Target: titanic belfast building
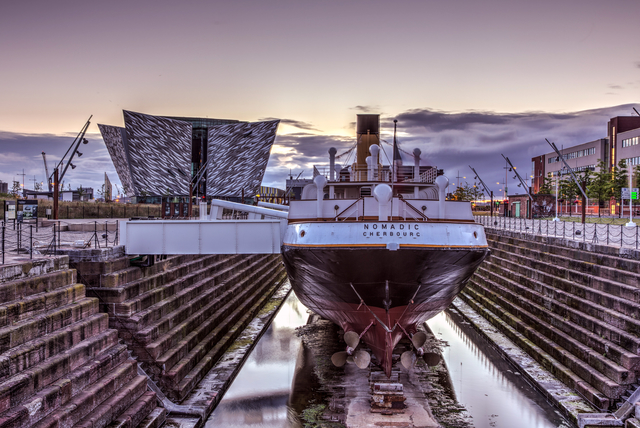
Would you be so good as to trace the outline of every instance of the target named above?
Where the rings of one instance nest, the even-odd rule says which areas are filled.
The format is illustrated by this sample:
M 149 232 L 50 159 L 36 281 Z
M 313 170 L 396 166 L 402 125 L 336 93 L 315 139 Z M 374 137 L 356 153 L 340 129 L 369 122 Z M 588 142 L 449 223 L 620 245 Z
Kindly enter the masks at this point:
M 156 116 L 123 110 L 125 127 L 98 124 L 99 128 L 120 180 L 128 195 L 140 200 L 160 196 L 189 196 L 189 185 L 193 178 L 202 174 L 202 178 L 193 189 L 193 194 L 199 198 L 213 198 L 238 199 L 242 196 L 252 197 L 259 191 L 276 133 L 279 120 L 249 123 L 233 120 Z

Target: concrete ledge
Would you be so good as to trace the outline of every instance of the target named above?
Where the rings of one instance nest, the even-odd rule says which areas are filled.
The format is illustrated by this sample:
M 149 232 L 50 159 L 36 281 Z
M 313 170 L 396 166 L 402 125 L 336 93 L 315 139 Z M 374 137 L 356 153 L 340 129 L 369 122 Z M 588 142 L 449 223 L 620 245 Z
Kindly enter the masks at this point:
M 585 400 L 578 395 L 575 391 L 568 387 L 553 376 L 536 361 L 495 328 L 491 323 L 481 316 L 468 305 L 459 298 L 456 298 L 451 307 L 459 313 L 484 337 L 512 364 L 539 390 L 573 422 L 577 424 L 577 415 L 581 413 L 593 413 L 597 411 Z

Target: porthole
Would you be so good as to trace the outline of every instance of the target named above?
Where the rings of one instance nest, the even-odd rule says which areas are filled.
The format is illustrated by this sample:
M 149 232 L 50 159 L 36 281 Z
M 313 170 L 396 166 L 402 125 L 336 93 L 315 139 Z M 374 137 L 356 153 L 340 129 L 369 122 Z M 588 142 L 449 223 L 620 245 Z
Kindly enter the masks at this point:
M 474 230 L 473 235 L 476 240 L 478 237 L 478 235 L 476 231 L 475 232 Z
M 304 237 L 306 233 L 303 229 L 300 233 L 300 237 Z

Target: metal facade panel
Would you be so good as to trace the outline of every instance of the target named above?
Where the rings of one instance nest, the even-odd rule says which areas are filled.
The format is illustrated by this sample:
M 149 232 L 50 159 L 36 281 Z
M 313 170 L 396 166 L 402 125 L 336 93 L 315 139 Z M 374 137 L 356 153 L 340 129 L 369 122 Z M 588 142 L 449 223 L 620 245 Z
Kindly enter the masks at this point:
M 127 192 L 128 195 L 134 189 L 130 166 L 127 156 L 126 141 L 126 132 L 124 128 L 106 125 L 98 124 L 98 126 L 117 173 L 123 187 Z
M 279 120 L 261 122 L 224 125 L 209 128 L 208 135 L 208 146 L 207 155 L 210 160 L 207 172 L 207 180 L 208 194 L 215 197 L 241 196 L 243 189 L 246 196 L 253 196 L 258 192 L 269 158 L 269 153 L 274 141 Z
M 160 195 L 168 193 L 175 195 L 188 195 L 189 191 L 192 127 L 190 123 L 123 110 L 128 142 L 128 151 L 135 195 L 147 194 Z

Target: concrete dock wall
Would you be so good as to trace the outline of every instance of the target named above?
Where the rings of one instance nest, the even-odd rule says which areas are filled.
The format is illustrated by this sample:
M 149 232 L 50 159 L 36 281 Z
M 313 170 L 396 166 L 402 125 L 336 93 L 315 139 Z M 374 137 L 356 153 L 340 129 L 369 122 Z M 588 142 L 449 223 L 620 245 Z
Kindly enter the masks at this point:
M 114 255 L 110 260 L 103 262 L 84 260 L 72 264 L 87 287 L 87 294 L 99 298 L 101 312 L 109 313 L 109 326 L 118 330 L 119 336 L 169 399 L 179 404 L 199 383 L 228 347 L 241 333 L 285 278 L 286 274 L 279 255 L 243 255 L 171 256 L 155 262 L 151 267 L 130 266 L 128 257 Z
M 640 359 L 640 262 L 636 254 L 620 254 L 619 250 L 600 245 L 568 243 L 561 238 L 535 236 L 486 228 L 491 254 L 472 278 L 460 297 L 559 379 L 582 395 L 597 408 L 604 410 L 615 410 L 616 404 L 637 388 Z

